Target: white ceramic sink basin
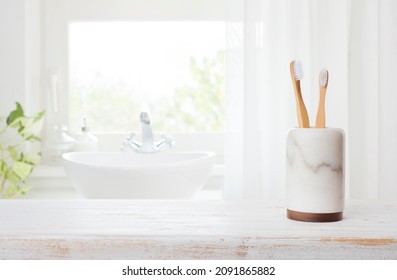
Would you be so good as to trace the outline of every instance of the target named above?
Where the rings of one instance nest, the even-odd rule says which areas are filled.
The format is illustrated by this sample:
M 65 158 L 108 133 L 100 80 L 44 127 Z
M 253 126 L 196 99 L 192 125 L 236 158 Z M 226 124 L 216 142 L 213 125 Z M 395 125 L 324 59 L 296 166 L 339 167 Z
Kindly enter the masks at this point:
M 144 154 L 129 152 L 124 153 L 120 152 L 116 153 L 88 152 L 76 152 L 74 153 L 68 153 L 63 155 L 65 169 L 74 187 L 86 198 L 149 199 L 190 199 L 204 185 L 215 162 L 215 153 L 211 152 L 187 152 Z

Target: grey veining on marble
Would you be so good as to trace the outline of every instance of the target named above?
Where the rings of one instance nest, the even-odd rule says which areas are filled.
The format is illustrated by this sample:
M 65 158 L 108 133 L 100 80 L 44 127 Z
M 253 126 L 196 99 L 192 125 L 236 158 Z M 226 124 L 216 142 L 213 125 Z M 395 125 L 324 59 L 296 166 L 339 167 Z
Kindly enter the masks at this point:
M 302 212 L 319 213 L 331 213 L 343 211 L 344 203 L 344 132 L 340 129 L 332 128 L 318 129 L 312 128 L 310 129 L 293 129 L 289 131 L 287 138 L 286 180 L 287 196 L 287 205 L 288 209 Z

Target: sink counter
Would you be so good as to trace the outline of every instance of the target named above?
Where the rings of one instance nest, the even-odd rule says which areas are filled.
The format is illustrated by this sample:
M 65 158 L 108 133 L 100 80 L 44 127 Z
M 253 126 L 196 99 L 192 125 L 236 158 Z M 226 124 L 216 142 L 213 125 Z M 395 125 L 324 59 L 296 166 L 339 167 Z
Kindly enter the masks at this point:
M 340 222 L 319 224 L 298 222 L 286 219 L 283 203 L 258 201 L 242 202 L 220 201 L 108 200 L 82 200 L 0 200 L 0 259 L 7 259 L 397 259 L 397 203 L 372 201 L 350 201 L 346 203 L 345 218 Z

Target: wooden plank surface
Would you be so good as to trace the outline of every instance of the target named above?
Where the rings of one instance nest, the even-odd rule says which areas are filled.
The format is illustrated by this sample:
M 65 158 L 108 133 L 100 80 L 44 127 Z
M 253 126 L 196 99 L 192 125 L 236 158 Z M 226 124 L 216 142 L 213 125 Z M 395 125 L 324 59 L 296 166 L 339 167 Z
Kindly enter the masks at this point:
M 347 201 L 344 221 L 332 223 L 303 223 L 286 219 L 284 203 L 257 201 L 244 202 L 216 201 L 96 200 L 1 200 L 0 205 L 0 259 L 397 259 L 397 203 L 368 201 Z

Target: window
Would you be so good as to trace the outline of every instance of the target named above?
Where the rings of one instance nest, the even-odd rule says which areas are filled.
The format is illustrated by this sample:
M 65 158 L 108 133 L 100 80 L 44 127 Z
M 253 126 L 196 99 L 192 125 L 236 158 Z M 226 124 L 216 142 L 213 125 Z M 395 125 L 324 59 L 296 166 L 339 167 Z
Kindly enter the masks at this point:
M 152 113 L 152 124 L 155 131 L 180 132 L 206 132 L 223 131 L 224 79 L 225 27 L 222 21 L 188 22 L 178 21 L 156 22 L 148 21 L 130 22 L 73 22 L 69 24 L 69 127 L 72 132 L 78 131 L 83 114 L 90 121 L 92 130 L 102 132 L 127 132 L 138 125 L 139 111 L 148 110 Z
M 225 32 L 224 0 L 147 0 L 116 0 L 100 2 L 93 0 L 64 0 L 50 1 L 43 0 L 43 22 L 42 63 L 43 81 L 46 87 L 45 102 L 47 120 L 46 125 L 49 132 L 54 125 L 66 124 L 72 133 L 78 133 L 82 115 L 86 116 L 90 127 L 97 135 L 100 143 L 99 148 L 104 151 L 116 151 L 128 133 L 140 131 L 139 120 L 140 111 L 149 108 L 155 133 L 170 133 L 176 139 L 176 150 L 211 150 L 217 153 L 219 162 L 223 162 L 223 99 Z M 54 94 L 51 94 L 55 75 L 57 82 L 56 106 L 53 105 Z

